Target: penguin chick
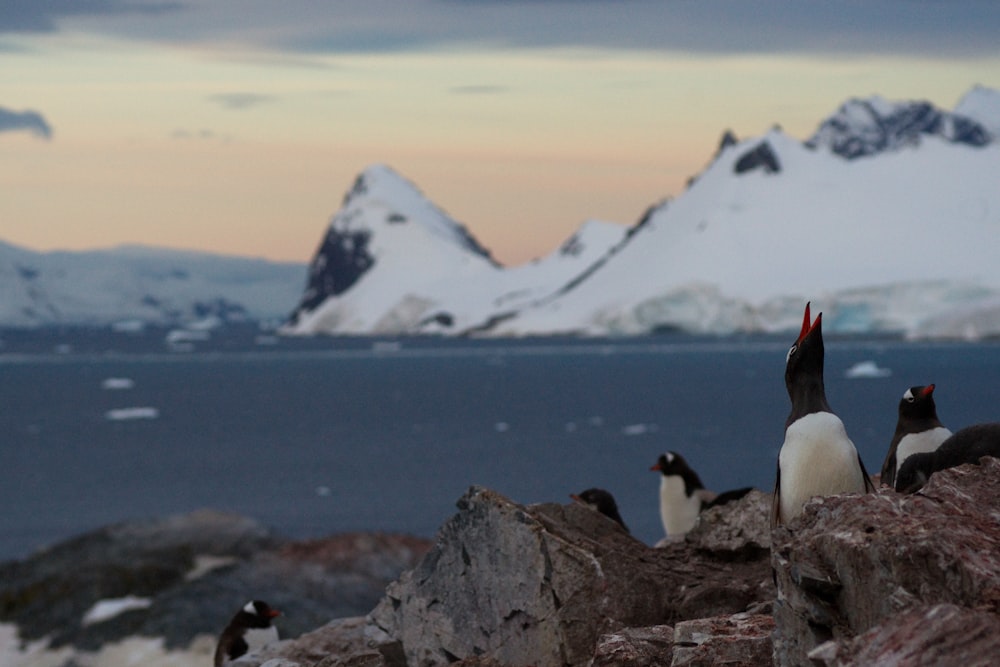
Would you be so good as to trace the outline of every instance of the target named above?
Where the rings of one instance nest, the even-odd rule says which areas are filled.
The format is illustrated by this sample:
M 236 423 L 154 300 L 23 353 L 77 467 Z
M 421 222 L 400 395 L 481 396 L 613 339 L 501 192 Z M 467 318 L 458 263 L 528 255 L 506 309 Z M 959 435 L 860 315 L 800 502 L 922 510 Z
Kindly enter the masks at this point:
M 985 456 L 1000 457 L 1000 423 L 984 423 L 967 427 L 959 430 L 941 444 L 935 451 L 913 454 L 904 461 L 896 476 L 895 485 L 896 490 L 903 493 L 912 493 L 920 489 L 934 472 L 968 463 L 978 464 L 980 459 Z

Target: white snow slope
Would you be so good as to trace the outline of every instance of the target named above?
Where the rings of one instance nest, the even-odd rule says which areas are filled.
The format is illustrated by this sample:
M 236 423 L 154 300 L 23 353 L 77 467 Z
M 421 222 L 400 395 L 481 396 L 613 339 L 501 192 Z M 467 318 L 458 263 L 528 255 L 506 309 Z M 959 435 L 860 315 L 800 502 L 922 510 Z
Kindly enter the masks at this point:
M 627 236 L 618 225 L 589 223 L 580 231 L 583 251 L 575 256 L 558 251 L 538 262 L 505 270 L 458 247 L 446 261 L 431 242 L 411 237 L 389 238 L 391 232 L 369 221 L 391 209 L 408 216 L 393 200 L 396 187 L 411 187 L 396 176 L 385 192 L 375 186 L 340 212 L 371 226 L 379 246 L 379 261 L 353 287 L 301 316 L 293 331 L 300 333 L 437 333 L 511 336 L 571 333 L 586 335 L 634 335 L 668 328 L 704 333 L 769 332 L 796 328 L 807 300 L 824 313 L 824 328 L 837 332 L 892 332 L 914 337 L 977 337 L 1000 335 L 1000 141 L 989 134 L 1000 127 L 1000 94 L 977 86 L 957 106 L 988 131 L 978 146 L 953 140 L 968 128 L 964 120 L 944 111 L 939 130 L 894 138 L 860 157 L 849 160 L 833 151 L 833 135 L 857 133 L 867 141 L 878 141 L 882 118 L 899 111 L 898 124 L 926 120 L 929 105 L 889 102 L 881 98 L 849 101 L 806 144 L 777 131 L 726 146 L 682 195 L 653 209 Z M 742 158 L 765 144 L 775 165 L 736 170 Z M 391 171 L 378 166 L 372 180 L 386 180 Z

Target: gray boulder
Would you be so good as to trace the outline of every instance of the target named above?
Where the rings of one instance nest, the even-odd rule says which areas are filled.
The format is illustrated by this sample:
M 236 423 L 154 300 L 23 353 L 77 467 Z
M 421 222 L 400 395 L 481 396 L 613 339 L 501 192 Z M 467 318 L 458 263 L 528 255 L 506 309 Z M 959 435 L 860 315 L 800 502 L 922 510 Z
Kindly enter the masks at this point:
M 730 545 L 721 556 L 709 549 L 699 552 L 698 541 L 688 540 L 655 550 L 636 540 L 607 518 L 579 504 L 521 506 L 492 491 L 474 487 L 458 502 L 459 513 L 442 527 L 435 547 L 415 569 L 402 575 L 371 615 L 374 624 L 400 641 L 410 666 L 440 665 L 475 656 L 494 659 L 509 665 L 586 665 L 592 660 L 600 637 L 624 628 L 673 624 L 682 620 L 738 612 L 773 595 L 766 551 L 740 559 Z

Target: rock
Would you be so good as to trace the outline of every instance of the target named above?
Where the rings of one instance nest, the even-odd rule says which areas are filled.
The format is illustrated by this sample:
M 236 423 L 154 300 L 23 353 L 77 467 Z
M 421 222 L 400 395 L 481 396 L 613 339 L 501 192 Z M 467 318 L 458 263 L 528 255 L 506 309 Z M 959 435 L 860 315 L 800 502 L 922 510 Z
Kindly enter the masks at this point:
M 701 552 L 708 552 L 720 558 L 743 558 L 749 560 L 766 555 L 770 551 L 771 537 L 769 518 L 771 507 L 771 494 L 766 494 L 758 490 L 754 490 L 736 501 L 720 506 L 712 507 L 702 512 L 694 528 L 686 534 L 685 540 Z
M 774 621 L 770 615 L 741 613 L 722 617 L 699 619 L 678 623 L 674 631 L 674 639 L 672 667 L 696 667 L 704 665 L 725 665 L 733 667 L 768 667 L 773 664 L 771 635 L 774 629 Z
M 614 633 L 601 636 L 598 642 L 591 667 L 654 667 L 670 665 L 673 654 L 674 630 L 670 626 L 661 625 L 643 628 L 626 628 Z
M 96 530 L 37 553 L 23 560 L 0 564 L 0 621 L 15 629 L 18 640 L 32 643 L 34 653 L 68 651 L 78 665 L 101 664 L 109 650 L 123 651 L 138 641 L 149 662 L 168 653 L 184 653 L 200 662 L 210 658 L 216 636 L 236 610 L 253 597 L 265 600 L 283 613 L 276 624 L 282 637 L 296 637 L 335 618 L 368 613 L 381 598 L 386 584 L 412 565 L 431 547 L 429 541 L 406 536 L 373 534 L 349 534 L 305 542 L 289 542 L 276 537 L 257 522 L 242 516 L 205 510 L 161 519 L 131 521 Z M 121 611 L 91 621 L 100 601 Z
M 292 641 L 284 641 L 266 648 L 254 655 L 247 655 L 238 662 L 241 667 L 265 667 L 275 661 L 287 662 L 287 667 L 407 667 L 399 642 L 392 639 L 372 624 L 368 617 L 354 617 L 335 620 Z
M 904 496 L 886 488 L 876 494 L 836 496 L 809 503 L 801 517 L 773 532 L 772 558 L 778 589 L 775 611 L 775 663 L 783 665 L 809 664 L 809 654 L 831 639 L 841 646 L 853 646 L 849 641 L 912 610 L 933 605 L 947 604 L 996 616 L 1000 611 L 1000 461 L 986 457 L 979 466 L 965 465 L 936 473 L 919 493 Z
M 995 614 L 967 609 L 951 604 L 916 607 L 851 640 L 831 641 L 819 646 L 808 654 L 814 663 L 834 667 L 866 667 L 870 665 L 890 665 L 902 667 L 963 665 L 961 667 L 987 667 L 995 664 L 1000 653 L 1000 619 Z
M 698 540 L 680 542 L 655 550 L 632 538 L 611 520 L 579 504 L 521 506 L 492 491 L 474 487 L 458 503 L 459 513 L 442 527 L 435 547 L 414 570 L 403 574 L 372 613 L 373 621 L 390 636 L 400 640 L 410 665 L 440 665 L 475 656 L 495 659 L 510 665 L 582 665 L 590 662 L 600 637 L 622 628 L 670 624 L 681 620 L 737 612 L 772 597 L 767 555 L 741 560 L 727 550 L 726 558 L 716 558 L 711 551 L 698 552 Z

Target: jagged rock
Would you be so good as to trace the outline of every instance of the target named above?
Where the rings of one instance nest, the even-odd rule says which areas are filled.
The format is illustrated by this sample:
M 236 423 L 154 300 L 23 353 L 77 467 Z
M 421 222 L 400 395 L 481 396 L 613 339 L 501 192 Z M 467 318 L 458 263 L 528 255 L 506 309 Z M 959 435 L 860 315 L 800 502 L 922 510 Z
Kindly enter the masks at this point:
M 1000 619 L 995 614 L 967 609 L 951 604 L 941 604 L 927 607 L 919 607 L 897 616 L 850 641 L 831 641 L 819 646 L 809 654 L 814 663 L 834 667 L 867 667 L 871 665 L 892 665 L 896 667 L 940 666 L 985 667 L 995 665 L 1000 652 Z
M 771 535 L 769 521 L 771 502 L 771 494 L 767 494 L 755 489 L 739 500 L 707 509 L 701 513 L 693 529 L 686 534 L 685 538 L 687 542 L 699 550 L 711 553 L 720 557 L 743 557 L 751 559 L 768 554 L 771 544 Z
M 775 604 L 775 663 L 783 665 L 808 664 L 810 652 L 829 640 L 845 643 L 915 608 L 946 603 L 996 616 L 1000 610 L 1000 459 L 985 458 L 979 466 L 966 465 L 936 473 L 920 492 L 905 496 L 886 489 L 874 494 L 830 497 L 808 504 L 802 517 L 774 531 L 772 557 L 779 594 Z
M 779 173 L 781 169 L 780 161 L 771 146 L 767 141 L 762 141 L 753 148 L 744 153 L 735 163 L 733 169 L 735 174 L 743 174 L 756 169 L 760 169 L 766 173 Z
M 715 558 L 710 552 L 698 553 L 695 544 L 682 542 L 654 550 L 626 534 L 618 524 L 579 504 L 521 506 L 492 491 L 474 487 L 458 503 L 460 512 L 443 526 L 435 547 L 416 568 L 392 584 L 371 617 L 387 634 L 401 640 L 409 665 L 438 665 L 473 656 L 493 658 L 510 665 L 584 665 L 592 659 L 599 637 L 622 628 L 670 624 L 681 620 L 737 612 L 772 596 L 766 556 L 748 560 Z
M 725 665 L 733 667 L 769 667 L 772 663 L 772 646 L 771 635 L 774 629 L 774 621 L 770 615 L 741 613 L 722 617 L 698 619 L 680 623 L 675 626 L 672 667 L 696 667 L 704 665 Z
M 626 628 L 614 633 L 602 636 L 597 645 L 591 667 L 665 667 L 671 664 L 673 653 L 674 631 L 672 627 L 665 625 L 642 628 Z
M 286 641 L 267 647 L 256 654 L 243 657 L 238 663 L 243 667 L 270 667 L 274 661 L 282 661 L 288 667 L 407 667 L 400 644 L 375 627 L 367 617 L 353 617 L 335 620 L 294 640 Z

